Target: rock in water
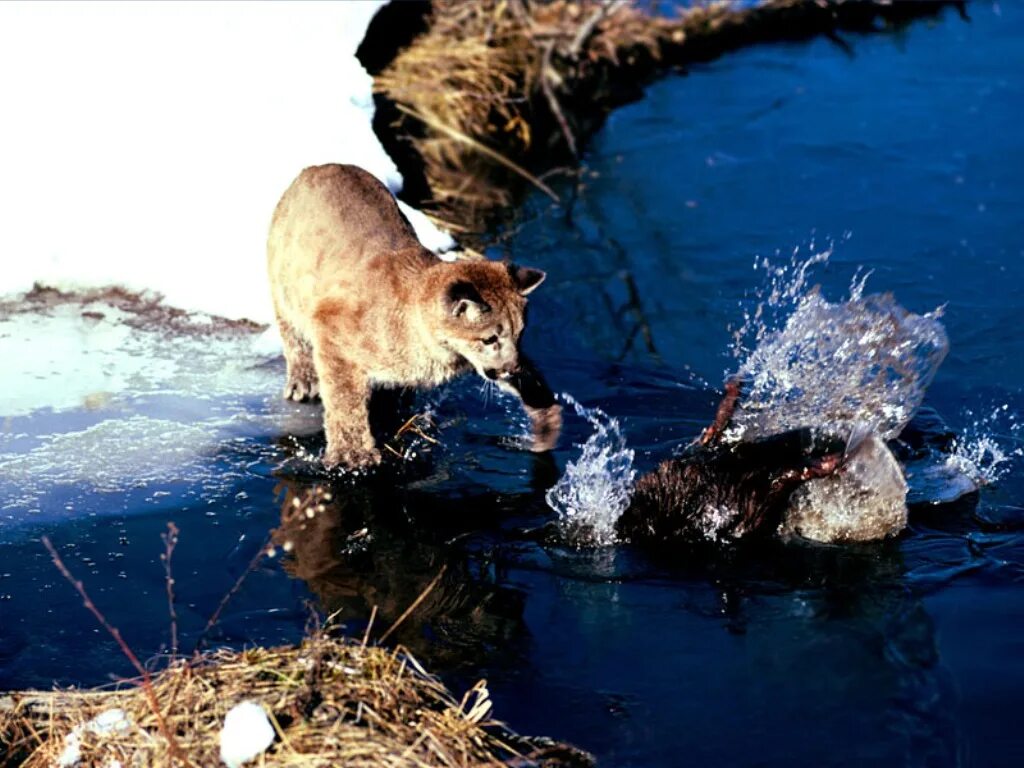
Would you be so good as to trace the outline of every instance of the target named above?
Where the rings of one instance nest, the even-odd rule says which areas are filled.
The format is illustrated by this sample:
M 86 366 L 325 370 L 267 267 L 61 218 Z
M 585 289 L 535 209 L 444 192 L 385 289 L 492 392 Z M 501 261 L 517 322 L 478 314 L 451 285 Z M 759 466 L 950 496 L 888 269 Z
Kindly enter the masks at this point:
M 820 542 L 846 542 L 875 540 L 898 534 L 907 524 L 906 500 L 908 487 L 899 464 L 883 440 L 874 434 L 869 434 L 844 461 L 842 471 L 827 477 L 810 480 L 796 489 L 791 496 L 780 532 Z

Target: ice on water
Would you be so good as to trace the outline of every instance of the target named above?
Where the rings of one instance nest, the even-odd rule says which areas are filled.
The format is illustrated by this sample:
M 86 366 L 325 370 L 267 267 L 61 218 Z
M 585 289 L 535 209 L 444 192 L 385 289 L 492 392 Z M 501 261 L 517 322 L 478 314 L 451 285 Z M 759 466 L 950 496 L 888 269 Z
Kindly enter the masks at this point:
M 0 319 L 0 338 L 10 354 L 0 415 L 0 526 L 23 520 L 26 510 L 34 519 L 102 511 L 110 506 L 99 495 L 138 489 L 160 494 L 172 484 L 200 483 L 215 499 L 218 489 L 227 488 L 247 464 L 260 457 L 273 460 L 276 451 L 269 438 L 283 433 L 304 434 L 320 429 L 318 409 L 279 400 L 281 370 L 264 351 L 260 334 L 249 331 L 210 332 L 198 316 L 192 331 L 128 325 L 130 318 L 115 306 L 99 301 L 85 304 L 75 302 L 49 307 L 45 312 L 21 311 Z

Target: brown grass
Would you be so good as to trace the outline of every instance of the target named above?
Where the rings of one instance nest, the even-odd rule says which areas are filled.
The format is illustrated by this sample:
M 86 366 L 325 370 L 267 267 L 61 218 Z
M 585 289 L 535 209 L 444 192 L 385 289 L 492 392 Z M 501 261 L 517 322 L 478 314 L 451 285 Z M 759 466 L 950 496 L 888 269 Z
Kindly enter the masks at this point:
M 458 701 L 404 649 L 387 650 L 318 633 L 297 647 L 211 652 L 189 662 L 179 661 L 151 679 L 164 718 L 187 762 L 174 760 L 142 687 L 128 684 L 115 690 L 24 692 L 0 700 L 0 765 L 53 766 L 64 749 L 67 735 L 107 709 L 122 708 L 133 725 L 123 733 L 100 736 L 81 728 L 81 766 L 106 766 L 116 759 L 122 766 L 219 765 L 219 733 L 228 710 L 243 700 L 257 701 L 270 716 L 278 737 L 270 750 L 251 764 L 265 766 L 493 766 L 510 764 L 583 765 L 589 761 L 584 753 L 556 744 L 537 745 L 516 736 L 491 718 L 491 702 L 483 680 Z

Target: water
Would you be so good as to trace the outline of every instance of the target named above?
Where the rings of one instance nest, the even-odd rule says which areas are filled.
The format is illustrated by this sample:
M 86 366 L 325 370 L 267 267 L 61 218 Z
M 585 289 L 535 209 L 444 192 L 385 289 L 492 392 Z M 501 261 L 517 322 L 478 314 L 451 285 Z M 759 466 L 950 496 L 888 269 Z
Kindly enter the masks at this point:
M 581 446 L 579 457 L 568 462 L 560 478 L 546 493 L 545 498 L 549 506 L 558 514 L 562 537 L 579 546 L 606 546 L 616 543 L 615 524 L 628 505 L 633 481 L 636 475 L 633 465 L 634 452 L 628 448 L 619 422 L 597 408 L 587 409 L 569 396 L 563 394 L 563 399 L 572 405 L 577 415 L 585 419 L 593 428 L 593 432 Z
M 845 435 L 858 425 L 888 440 L 898 436 L 922 402 L 926 391 L 948 351 L 948 338 L 936 312 L 918 315 L 905 311 L 890 294 L 863 296 L 867 275 L 852 286 L 848 300 L 830 303 L 816 287 L 805 289 L 812 267 L 827 262 L 828 251 L 801 263 L 793 261 L 791 269 L 772 269 L 771 291 L 737 331 L 733 354 L 741 358 L 736 375 L 748 383 L 731 435 L 733 439 L 751 439 L 801 427 L 820 427 Z M 778 327 L 765 318 L 767 314 L 781 315 Z M 748 352 L 743 337 L 752 337 Z
M 395 448 L 416 458 L 332 487 L 332 499 L 308 522 L 294 519 L 292 500 L 325 479 L 311 459 L 322 447 L 316 407 L 278 401 L 284 363 L 262 353 L 256 336 L 185 331 L 95 336 L 80 308 L 47 310 L 46 319 L 0 318 L 0 344 L 41 342 L 52 360 L 18 374 L 38 381 L 38 397 L 4 405 L 0 462 L 0 687 L 102 682 L 131 670 L 50 563 L 38 537 L 48 534 L 101 609 L 143 657 L 166 647 L 169 634 L 159 536 L 172 519 L 182 531 L 174 562 L 182 647 L 192 647 L 219 602 L 269 538 L 279 555 L 259 563 L 229 605 L 211 640 L 236 644 L 294 641 L 308 620 L 307 600 L 361 637 L 373 606 L 378 637 L 444 571 L 422 606 L 393 633 L 460 689 L 486 676 L 497 714 L 518 730 L 572 740 L 612 765 L 1020 765 L 1024 741 L 1014 723 L 1024 679 L 1018 617 L 1024 610 L 1024 488 L 1018 413 L 1024 413 L 1024 351 L 1016 322 L 1024 300 L 1024 246 L 1020 239 L 1024 160 L 1015 129 L 1024 110 L 1024 11 L 1006 4 L 973 7 L 970 25 L 952 15 L 884 37 L 852 38 L 854 57 L 826 40 L 746 50 L 651 87 L 645 99 L 615 113 L 587 153 L 588 174 L 558 187 L 571 206 L 552 210 L 547 199 L 532 199 L 501 241 L 520 261 L 546 269 L 550 278 L 532 297 L 526 347 L 557 391 L 571 393 L 584 415 L 566 408 L 566 433 L 553 458 L 522 451 L 526 420 L 503 394 L 483 398 L 475 380 L 382 408 L 378 432 L 389 439 L 409 414 L 430 410 L 439 446 L 407 433 Z M 819 282 L 821 301 L 842 307 L 855 276 L 871 273 L 857 301 L 888 292 L 916 318 L 940 308 L 949 347 L 917 415 L 894 449 L 908 475 L 909 528 L 896 540 L 834 547 L 787 541 L 690 555 L 652 554 L 623 546 L 577 548 L 559 536 L 545 495 L 600 427 L 610 434 L 593 444 L 634 452 L 631 468 L 643 473 L 693 438 L 714 414 L 716 386 L 750 356 L 751 342 L 736 356 L 734 334 L 766 299 L 764 260 L 784 265 L 799 246 L 799 262 L 831 248 L 829 261 L 810 268 L 797 300 Z M 95 366 L 77 352 L 84 343 L 100 349 Z M 783 329 L 791 304 L 764 328 Z

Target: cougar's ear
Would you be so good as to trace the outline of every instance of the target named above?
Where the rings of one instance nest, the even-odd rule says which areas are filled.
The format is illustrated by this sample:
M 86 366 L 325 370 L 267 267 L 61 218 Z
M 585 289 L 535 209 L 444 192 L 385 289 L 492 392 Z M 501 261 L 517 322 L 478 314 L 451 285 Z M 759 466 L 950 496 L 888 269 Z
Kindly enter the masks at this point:
M 523 267 L 513 264 L 509 264 L 509 271 L 515 285 L 521 295 L 526 296 L 534 290 L 543 282 L 546 277 L 546 272 L 533 268 Z
M 470 282 L 463 280 L 459 280 L 450 284 L 446 290 L 444 300 L 450 315 L 454 317 L 464 317 L 470 320 L 475 320 L 482 314 L 490 311 L 490 307 L 482 298 L 474 285 Z

